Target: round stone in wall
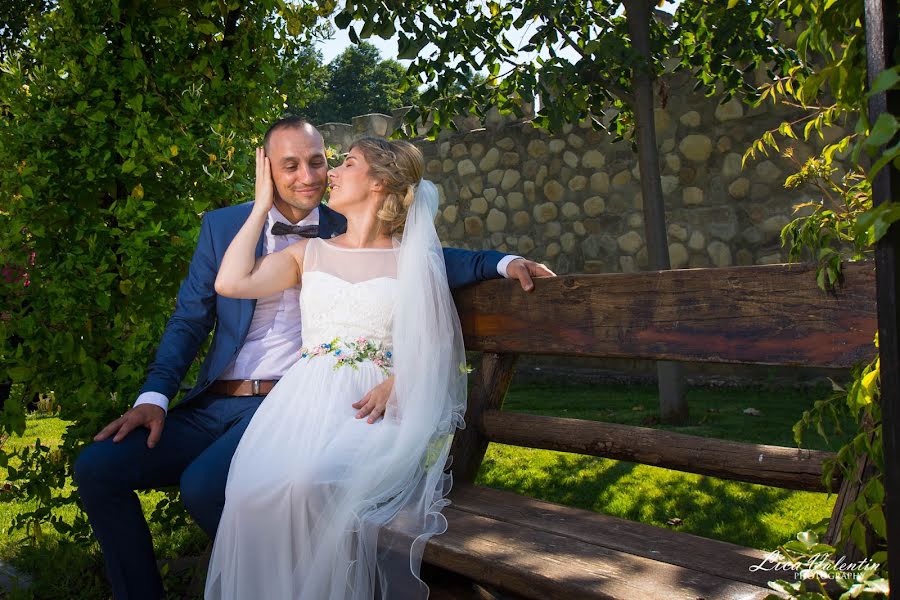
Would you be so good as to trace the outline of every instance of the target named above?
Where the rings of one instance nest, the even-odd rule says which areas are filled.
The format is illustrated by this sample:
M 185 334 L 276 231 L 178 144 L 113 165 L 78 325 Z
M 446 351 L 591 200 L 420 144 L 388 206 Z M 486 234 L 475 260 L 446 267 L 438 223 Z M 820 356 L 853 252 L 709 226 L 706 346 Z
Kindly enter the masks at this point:
M 476 143 L 471 146 L 470 151 L 470 155 L 475 159 L 479 159 L 484 155 L 485 149 L 484 145 L 480 143 Z
M 573 191 L 580 191 L 584 189 L 587 185 L 588 181 L 587 177 L 581 175 L 577 175 L 568 180 L 568 185 L 569 189 Z
M 559 237 L 562 231 L 562 227 L 560 223 L 556 221 L 551 221 L 546 224 L 544 228 L 543 235 L 545 239 L 554 239 Z
M 654 108 L 654 123 L 656 136 L 660 137 L 668 131 L 672 125 L 669 113 L 664 108 Z
M 594 217 L 604 213 L 606 208 L 605 201 L 601 196 L 594 196 L 584 201 L 583 207 L 585 214 L 589 217 Z
M 506 195 L 506 200 L 508 204 L 511 209 L 521 209 L 524 205 L 524 198 L 522 192 L 511 192 Z
M 723 177 L 730 179 L 736 177 L 741 174 L 742 168 L 742 156 L 737 153 L 729 153 L 724 157 L 721 172 Z
M 508 167 L 512 167 L 518 165 L 520 158 L 518 152 L 504 152 L 501 158 L 501 165 Z
M 567 232 L 560 235 L 560 240 L 561 246 L 564 251 L 568 253 L 575 249 L 576 237 L 572 232 Z
M 570 146 L 576 149 L 580 149 L 584 144 L 584 140 L 576 134 L 572 133 L 567 137 L 567 141 Z
M 517 246 L 518 254 L 522 255 L 526 255 L 530 252 L 535 248 L 535 244 L 531 237 L 526 235 L 519 238 Z
M 673 153 L 666 154 L 664 159 L 666 168 L 671 172 L 676 173 L 680 171 L 681 167 L 681 159 L 677 154 Z
M 460 177 L 465 177 L 476 174 L 477 170 L 473 162 L 469 159 L 464 159 L 458 163 L 457 168 L 458 173 Z
M 743 105 L 735 96 L 723 104 L 716 105 L 715 114 L 716 119 L 722 122 L 728 121 L 741 118 L 744 113 Z
M 516 143 L 511 137 L 506 137 L 501 139 L 496 142 L 496 146 L 504 150 L 511 150 L 516 147 Z
M 688 231 L 686 227 L 677 223 L 673 223 L 669 225 L 667 230 L 668 236 L 682 242 L 686 241 L 688 238 Z
M 617 243 L 620 249 L 627 254 L 635 254 L 643 245 L 643 240 L 638 232 L 630 231 L 617 238 Z
M 513 216 L 513 224 L 516 229 L 522 229 L 526 228 L 530 225 L 531 219 L 528 213 L 524 211 L 517 211 Z
M 555 242 L 551 242 L 547 247 L 545 251 L 545 258 L 554 258 L 560 254 L 560 244 Z
M 644 222 L 643 217 L 641 213 L 633 213 L 627 217 L 627 223 L 630 228 L 637 229 L 643 226 Z
M 532 139 L 529 143 L 527 147 L 527 151 L 530 156 L 534 158 L 539 158 L 547 154 L 547 146 L 545 142 L 541 140 L 537 139 Z
M 576 154 L 570 151 L 566 151 L 563 155 L 563 160 L 566 165 L 573 169 L 577 167 L 579 163 L 579 160 Z
M 709 137 L 701 134 L 692 134 L 683 138 L 679 144 L 679 150 L 683 156 L 692 161 L 701 162 L 705 161 L 710 157 L 712 150 L 712 142 Z
M 451 157 L 458 159 L 468 155 L 468 150 L 465 145 L 461 143 L 457 143 L 452 146 L 451 151 Z
M 581 210 L 578 205 L 572 202 L 567 202 L 561 206 L 561 210 L 562 216 L 567 219 L 572 219 L 578 217 L 580 214 Z
M 488 172 L 496 168 L 500 159 L 500 151 L 496 148 L 491 148 L 484 156 L 479 163 L 479 168 L 481 171 Z
M 743 177 L 739 177 L 730 184 L 728 188 L 728 192 L 733 198 L 740 199 L 747 197 L 750 187 L 750 183 L 748 179 Z
M 557 205 L 551 202 L 545 202 L 534 207 L 533 212 L 534 219 L 538 223 L 546 223 L 557 218 L 558 214 L 558 210 Z
M 597 150 L 589 150 L 582 155 L 582 166 L 589 169 L 600 169 L 605 165 L 606 159 L 604 154 Z
M 591 174 L 590 185 L 591 191 L 595 193 L 608 193 L 609 189 L 609 183 L 610 183 L 608 174 L 603 172 Z
M 679 120 L 681 124 L 687 127 L 698 127 L 701 123 L 701 115 L 696 111 L 692 110 L 687 112 L 680 116 Z
M 507 223 L 507 217 L 505 213 L 495 208 L 491 210 L 486 219 L 486 225 L 489 232 L 501 232 L 505 230 Z
M 709 244 L 707 251 L 713 265 L 717 267 L 724 267 L 732 265 L 732 255 L 729 246 L 717 239 Z
M 549 151 L 554 154 L 558 154 L 564 150 L 566 146 L 565 141 L 558 139 L 554 139 L 549 142 Z
M 453 223 L 456 221 L 458 214 L 458 207 L 455 205 L 449 205 L 444 209 L 442 213 L 444 220 L 448 223 Z
M 688 246 L 690 249 L 698 251 L 704 249 L 706 240 L 703 233 L 695 230 L 691 234 L 688 242 Z
M 431 174 L 437 174 L 442 172 L 442 165 L 441 160 L 433 159 L 428 162 L 427 168 L 427 172 Z
M 626 185 L 631 182 L 632 176 L 629 170 L 625 169 L 615 174 L 612 179 L 612 183 L 614 187 L 622 187 Z
M 685 206 L 690 206 L 702 204 L 704 200 L 704 193 L 703 189 L 696 187 L 687 187 L 683 189 L 683 202 Z
M 664 195 L 670 194 L 676 190 L 679 187 L 680 181 L 678 177 L 670 175 L 666 175 L 661 177 L 661 188 Z
M 448 173 L 452 172 L 455 166 L 457 166 L 455 162 L 451 159 L 447 158 L 442 163 L 442 168 L 444 173 Z
M 632 256 L 619 256 L 619 264 L 622 272 L 629 273 L 636 272 L 637 270 L 634 257 Z
M 506 170 L 500 183 L 500 186 L 504 191 L 508 191 L 514 188 L 519 181 L 521 177 L 519 172 L 515 170 L 510 169 Z
M 660 152 L 664 154 L 672 151 L 675 147 L 675 139 L 670 137 L 664 140 L 663 141 L 660 146 Z
M 489 202 L 493 202 L 493 201 L 497 196 L 497 190 L 494 188 L 488 188 L 483 190 L 483 195 L 485 199 Z
M 546 199 L 552 202 L 561 202 L 566 191 L 560 182 L 554 180 L 550 180 L 544 184 L 543 189 L 544 195 Z
M 670 263 L 672 268 L 682 268 L 687 266 L 689 255 L 687 249 L 680 243 L 673 243 L 668 246 Z
M 487 179 L 488 183 L 492 186 L 498 186 L 502 180 L 504 175 L 504 171 L 500 169 L 496 169 L 488 172 Z
M 523 184 L 523 189 L 525 197 L 527 198 L 529 202 L 534 202 L 535 198 L 535 182 L 531 181 L 525 181 Z
M 721 153 L 728 152 L 732 147 L 732 143 L 731 138 L 725 136 L 721 136 L 717 141 L 716 146 L 717 150 Z
M 575 234 L 579 236 L 584 236 L 586 233 L 586 228 L 582 222 L 575 222 L 572 227 Z
M 487 213 L 488 209 L 488 204 L 486 199 L 482 197 L 476 197 L 471 200 L 469 207 L 470 211 L 479 214 L 483 214 Z
M 474 216 L 466 217 L 464 221 L 466 234 L 469 236 L 476 237 L 481 236 L 483 229 L 483 224 L 481 218 Z

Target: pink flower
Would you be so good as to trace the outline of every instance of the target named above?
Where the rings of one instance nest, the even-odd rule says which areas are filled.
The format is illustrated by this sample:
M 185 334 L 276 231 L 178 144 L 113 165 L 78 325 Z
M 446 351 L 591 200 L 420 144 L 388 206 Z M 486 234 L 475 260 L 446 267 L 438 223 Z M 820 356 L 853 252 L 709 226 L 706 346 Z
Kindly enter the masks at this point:
M 365 337 L 358 337 L 356 341 L 359 344 L 365 344 L 367 340 L 366 339 Z

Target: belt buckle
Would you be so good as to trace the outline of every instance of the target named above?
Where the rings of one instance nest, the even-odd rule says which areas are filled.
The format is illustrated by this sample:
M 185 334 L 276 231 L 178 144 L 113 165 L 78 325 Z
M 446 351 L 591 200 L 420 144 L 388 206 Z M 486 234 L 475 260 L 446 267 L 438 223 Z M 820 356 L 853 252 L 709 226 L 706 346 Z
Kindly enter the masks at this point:
M 251 387 L 252 395 L 256 396 L 260 395 L 261 387 L 261 380 L 257 379 L 253 379 L 255 380 L 251 380 Z

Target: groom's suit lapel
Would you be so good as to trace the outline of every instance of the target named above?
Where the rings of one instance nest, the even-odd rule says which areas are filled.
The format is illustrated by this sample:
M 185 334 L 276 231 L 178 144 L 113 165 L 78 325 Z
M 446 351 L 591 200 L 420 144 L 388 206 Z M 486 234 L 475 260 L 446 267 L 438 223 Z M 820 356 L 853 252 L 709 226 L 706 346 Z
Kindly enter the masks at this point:
M 240 308 L 238 326 L 238 330 L 241 340 L 245 339 L 250 327 L 257 301 L 254 299 L 245 299 L 240 301 Z M 256 258 L 260 258 L 263 254 L 265 237 L 265 230 L 261 234 L 256 247 L 255 254 Z
M 346 230 L 346 218 L 323 204 L 319 208 L 319 238 L 329 239 L 338 235 L 343 234 Z

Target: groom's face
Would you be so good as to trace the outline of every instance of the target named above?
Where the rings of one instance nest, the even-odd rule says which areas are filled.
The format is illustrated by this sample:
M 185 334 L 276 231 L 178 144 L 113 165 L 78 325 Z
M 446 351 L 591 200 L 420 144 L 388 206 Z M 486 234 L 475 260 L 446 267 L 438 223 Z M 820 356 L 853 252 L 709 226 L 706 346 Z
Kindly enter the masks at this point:
M 310 211 L 319 205 L 326 189 L 328 169 L 323 138 L 313 126 L 308 124 L 301 127 L 279 129 L 271 134 L 266 150 L 272 167 L 272 174 L 275 186 L 275 203 L 286 218 L 295 220 L 291 217 L 303 218 Z

